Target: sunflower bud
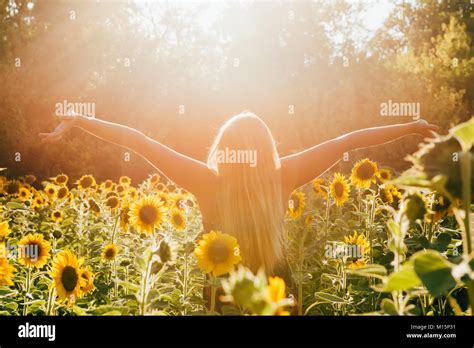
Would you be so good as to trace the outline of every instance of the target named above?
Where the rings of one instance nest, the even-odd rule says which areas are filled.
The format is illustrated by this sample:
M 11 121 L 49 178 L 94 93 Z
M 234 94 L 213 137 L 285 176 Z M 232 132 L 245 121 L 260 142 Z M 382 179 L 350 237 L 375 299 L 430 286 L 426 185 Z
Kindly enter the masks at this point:
M 410 222 L 413 223 L 417 220 L 423 221 L 425 216 L 427 213 L 427 208 L 426 203 L 422 197 L 418 193 L 414 193 L 407 196 L 405 200 L 405 213 Z

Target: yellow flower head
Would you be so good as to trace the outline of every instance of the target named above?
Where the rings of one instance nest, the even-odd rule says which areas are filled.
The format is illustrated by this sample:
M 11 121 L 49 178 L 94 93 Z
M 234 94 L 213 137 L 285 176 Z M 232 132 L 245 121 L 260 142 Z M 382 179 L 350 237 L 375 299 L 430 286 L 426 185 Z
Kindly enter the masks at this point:
M 61 222 L 63 220 L 64 216 L 62 211 L 58 210 L 54 210 L 51 214 L 51 220 L 57 223 Z
M 322 185 L 326 185 L 326 184 L 325 180 L 321 178 L 316 178 L 318 179 L 313 180 L 312 185 L 313 192 L 314 192 L 316 196 L 320 196 L 327 197 L 328 194 L 327 189 Z
M 48 197 L 52 197 L 56 194 L 57 188 L 52 184 L 47 184 L 44 190 Z
M 81 269 L 80 272 L 80 276 L 83 280 L 82 285 L 80 289 L 83 294 L 87 294 L 91 292 L 92 291 L 94 287 L 93 280 L 93 275 L 91 271 L 87 269 Z
M 29 234 L 24 237 L 20 240 L 18 244 L 20 247 L 21 252 L 19 256 L 19 263 L 26 266 L 30 266 L 34 267 L 38 269 L 42 268 L 47 262 L 50 256 L 51 246 L 49 242 L 45 240 L 41 234 L 36 233 L 34 234 Z
M 211 231 L 203 236 L 194 252 L 197 259 L 199 268 L 206 273 L 212 273 L 212 275 L 216 277 L 228 273 L 233 270 L 235 265 L 241 261 L 240 250 L 236 238 L 218 231 Z
M 0 223 L 0 241 L 6 238 L 11 231 L 9 227 L 8 221 L 4 221 Z M 0 256 L 1 258 L 1 254 Z
M 21 187 L 19 191 L 18 196 L 21 199 L 19 200 L 26 201 L 30 199 L 31 193 L 29 189 L 25 187 Z
M 96 186 L 96 182 L 95 178 L 91 175 L 83 175 L 80 179 L 76 181 L 76 184 L 80 190 L 85 190 L 90 189 Z
M 378 167 L 376 163 L 366 158 L 357 162 L 352 169 L 352 173 L 350 178 L 353 185 L 360 188 L 369 188 L 372 182 L 374 182 L 378 174 Z
M 68 197 L 69 195 L 69 191 L 67 187 L 68 186 L 63 186 L 59 187 L 56 194 L 58 199 L 60 200 Z
M 290 217 L 294 218 L 298 218 L 302 215 L 304 208 L 306 204 L 306 197 L 304 193 L 299 191 L 295 191 L 297 192 L 293 192 L 289 201 L 288 213 Z
M 4 243 L 0 244 L 0 286 L 12 286 L 13 284 L 12 278 L 13 276 L 13 272 L 15 272 L 15 268 L 11 265 L 10 264 L 7 257 L 7 252 Z
M 129 186 L 131 185 L 131 178 L 127 176 L 121 176 L 119 179 L 119 183 L 120 185 Z
M 383 168 L 378 171 L 377 177 L 382 183 L 391 179 L 392 175 L 391 169 Z
M 267 292 L 267 300 L 276 307 L 275 314 L 278 315 L 289 315 L 289 312 L 284 310 L 283 306 L 280 305 L 281 301 L 285 300 L 286 296 L 285 289 L 285 283 L 283 279 L 279 277 L 269 277 L 268 281 Z
M 370 249 L 370 244 L 366 238 L 363 234 L 359 234 L 355 230 L 353 235 L 349 235 L 344 237 L 344 241 L 346 245 L 350 247 L 354 246 L 357 248 L 349 248 L 352 254 L 347 260 L 346 263 L 348 267 L 354 269 L 362 267 L 366 264 L 366 257 Z
M 81 270 L 82 260 L 79 260 L 73 253 L 67 250 L 57 254 L 53 261 L 51 273 L 53 280 L 53 285 L 56 289 L 59 300 L 71 303 L 74 303 L 76 299 L 82 296 L 82 289 L 86 284 L 86 280 L 81 277 Z
M 172 197 L 170 203 L 170 209 L 173 209 L 184 210 L 185 206 L 186 206 L 187 196 L 186 194 L 179 193 L 177 194 L 172 194 L 171 197 Z
M 184 229 L 186 226 L 186 220 L 184 215 L 182 211 L 177 209 L 175 209 L 171 211 L 170 216 L 170 221 L 173 226 L 175 229 L 180 231 Z
M 341 206 L 348 200 L 350 191 L 350 187 L 348 182 L 343 175 L 339 173 L 335 173 L 334 176 L 333 180 L 331 183 L 330 188 L 331 196 L 335 199 L 336 205 L 337 206 Z
M 104 261 L 109 262 L 113 261 L 116 257 L 118 253 L 118 247 L 114 244 L 109 244 L 105 246 L 102 251 L 101 256 Z
M 165 216 L 166 210 L 163 206 L 158 197 L 154 196 L 146 196 L 131 205 L 129 213 L 129 219 L 130 223 L 134 226 L 137 231 L 141 233 L 153 234 L 155 229 L 161 225 Z
M 107 199 L 105 203 L 110 209 L 114 210 L 119 207 L 120 203 L 120 201 L 118 197 L 113 195 Z
M 69 177 L 65 174 L 60 174 L 53 178 L 51 178 L 54 182 L 56 184 L 61 186 L 65 186 L 67 183 L 69 179 Z

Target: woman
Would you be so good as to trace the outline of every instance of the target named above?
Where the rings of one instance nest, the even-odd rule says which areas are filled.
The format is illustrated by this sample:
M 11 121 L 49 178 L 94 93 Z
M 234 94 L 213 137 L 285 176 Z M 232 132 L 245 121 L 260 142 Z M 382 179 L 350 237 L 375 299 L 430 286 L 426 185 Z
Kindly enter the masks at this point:
M 236 237 L 240 246 L 243 264 L 255 272 L 262 267 L 268 274 L 272 274 L 283 262 L 283 220 L 289 197 L 292 191 L 319 176 L 341 159 L 344 153 L 353 150 L 383 144 L 411 134 L 419 134 L 426 137 L 432 137 L 439 127 L 422 120 L 409 123 L 364 129 L 349 133 L 289 156 L 279 157 L 276 148 L 275 141 L 267 125 L 253 113 L 245 112 L 229 119 L 220 129 L 210 149 L 207 164 L 179 153 L 131 128 L 97 119 L 76 115 L 61 116 L 61 122 L 52 133 L 40 133 L 44 142 L 49 143 L 58 140 L 72 127 L 78 127 L 100 138 L 127 148 L 141 155 L 173 181 L 195 196 L 201 209 L 205 229 L 218 229 Z M 240 160 L 234 154 L 242 154 Z M 253 161 L 241 161 L 242 158 Z

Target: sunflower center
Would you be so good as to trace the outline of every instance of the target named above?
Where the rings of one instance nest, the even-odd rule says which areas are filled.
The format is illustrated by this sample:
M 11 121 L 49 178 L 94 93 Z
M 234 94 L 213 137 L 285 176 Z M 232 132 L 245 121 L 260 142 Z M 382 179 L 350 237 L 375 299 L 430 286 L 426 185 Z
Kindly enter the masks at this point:
M 67 193 L 67 189 L 63 187 L 64 188 L 59 189 L 58 194 L 58 198 L 63 198 L 65 197 Z
M 71 266 L 65 266 L 62 273 L 61 278 L 61 282 L 67 292 L 70 292 L 74 290 L 77 284 L 78 280 L 78 276 L 77 272 L 75 268 Z
M 140 209 L 139 214 L 140 219 L 144 224 L 148 224 L 150 225 L 155 223 L 157 219 L 158 215 L 157 211 L 153 206 L 149 205 L 145 205 Z
M 222 263 L 226 261 L 230 255 L 230 254 L 229 250 L 225 241 L 219 240 L 215 240 L 209 245 L 208 249 L 209 259 L 214 263 Z
M 66 181 L 66 177 L 61 175 L 59 176 L 58 176 L 56 180 L 58 184 L 59 183 L 65 183 Z
M 343 185 L 339 182 L 338 182 L 334 184 L 334 188 L 335 194 L 338 198 L 339 197 L 343 195 L 344 189 Z
M 360 167 L 357 172 L 358 177 L 362 180 L 370 180 L 374 176 L 375 172 L 374 166 L 369 163 L 363 163 Z
M 181 215 L 179 214 L 177 214 L 173 216 L 173 221 L 174 219 L 175 224 L 179 226 L 180 225 L 183 223 L 183 219 Z
M 115 253 L 113 249 L 111 248 L 109 249 L 107 249 L 105 253 L 106 258 L 110 259 L 114 257 Z
M 56 218 L 60 218 L 61 217 L 61 213 L 57 211 L 55 212 L 54 213 L 54 217 Z
M 81 185 L 83 188 L 87 188 L 91 186 L 92 184 L 92 178 L 88 177 L 86 177 L 81 180 Z

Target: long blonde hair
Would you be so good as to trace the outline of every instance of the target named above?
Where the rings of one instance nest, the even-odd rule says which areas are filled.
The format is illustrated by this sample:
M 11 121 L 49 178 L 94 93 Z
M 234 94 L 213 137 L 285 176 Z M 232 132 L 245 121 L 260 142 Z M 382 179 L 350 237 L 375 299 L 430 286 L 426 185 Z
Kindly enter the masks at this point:
M 219 130 L 210 150 L 208 158 L 208 167 L 215 172 L 219 178 L 218 182 L 216 202 L 221 231 L 236 237 L 240 246 L 243 264 L 255 272 L 262 267 L 268 272 L 272 272 L 282 258 L 283 252 L 283 224 L 284 212 L 282 198 L 280 167 L 280 161 L 274 139 L 267 125 L 253 113 L 245 112 L 230 118 Z M 228 153 L 233 150 L 245 150 L 247 154 L 253 150 L 255 155 L 255 163 L 231 163 L 219 160 L 224 152 Z

